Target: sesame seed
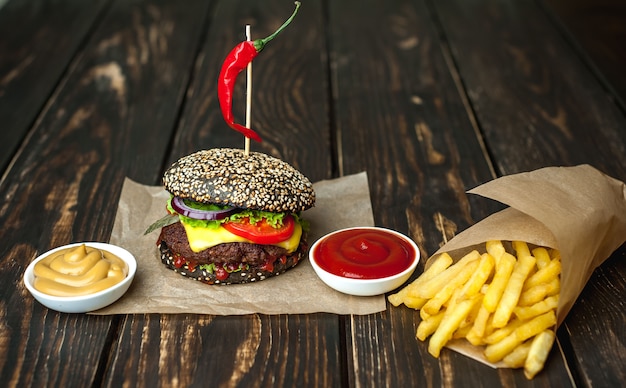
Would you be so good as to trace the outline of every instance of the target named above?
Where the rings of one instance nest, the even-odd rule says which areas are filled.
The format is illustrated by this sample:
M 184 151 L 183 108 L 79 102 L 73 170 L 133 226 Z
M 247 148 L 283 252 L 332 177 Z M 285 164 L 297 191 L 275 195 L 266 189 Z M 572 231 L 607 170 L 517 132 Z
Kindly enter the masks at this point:
M 251 152 L 245 157 L 243 150 L 222 148 L 199 151 L 184 157 L 175 162 L 164 174 L 163 181 L 165 188 L 174 195 L 199 201 L 226 204 L 237 207 L 278 212 L 296 212 L 306 210 L 315 204 L 315 195 L 311 182 L 302 174 L 288 163 L 263 153 Z

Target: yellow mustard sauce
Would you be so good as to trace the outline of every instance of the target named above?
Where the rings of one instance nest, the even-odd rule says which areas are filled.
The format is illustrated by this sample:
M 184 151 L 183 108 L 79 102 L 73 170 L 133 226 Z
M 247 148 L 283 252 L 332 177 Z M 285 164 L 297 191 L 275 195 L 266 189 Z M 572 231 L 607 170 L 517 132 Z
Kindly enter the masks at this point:
M 78 296 L 92 294 L 110 287 L 122 281 L 128 275 L 128 266 L 123 260 L 109 252 L 83 245 L 59 251 L 38 262 L 34 267 L 34 286 L 38 291 L 55 296 Z

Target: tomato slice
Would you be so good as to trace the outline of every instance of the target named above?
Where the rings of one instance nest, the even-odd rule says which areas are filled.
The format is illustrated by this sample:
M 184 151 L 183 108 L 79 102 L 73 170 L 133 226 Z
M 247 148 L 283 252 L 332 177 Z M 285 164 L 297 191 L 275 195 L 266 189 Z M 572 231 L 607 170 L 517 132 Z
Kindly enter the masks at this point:
M 222 225 L 228 231 L 236 235 L 247 239 L 258 244 L 272 244 L 281 242 L 290 238 L 293 233 L 295 226 L 295 221 L 291 215 L 286 215 L 283 219 L 283 225 L 277 228 L 272 226 L 266 222 L 265 218 L 255 224 L 249 224 L 249 218 L 242 218 L 234 222 L 227 222 Z

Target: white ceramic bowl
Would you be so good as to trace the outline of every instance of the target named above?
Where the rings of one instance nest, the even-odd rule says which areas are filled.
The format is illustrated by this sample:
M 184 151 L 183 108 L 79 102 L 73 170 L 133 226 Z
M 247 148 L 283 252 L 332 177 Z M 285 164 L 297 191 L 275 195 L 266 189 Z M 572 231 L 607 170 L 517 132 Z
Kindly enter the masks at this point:
M 82 313 L 96 310 L 102 308 L 111 304 L 117 300 L 127 291 L 133 280 L 137 269 L 137 263 L 133 255 L 129 252 L 121 247 L 105 243 L 95 242 L 86 242 L 66 245 L 51 250 L 37 257 L 26 269 L 24 276 L 24 282 L 26 287 L 36 300 L 48 308 L 58 311 L 68 313 Z M 35 264 L 50 255 L 61 250 L 83 245 L 110 252 L 126 262 L 128 266 L 128 276 L 120 282 L 109 288 L 89 295 L 65 297 L 48 295 L 35 289 L 33 285 L 35 276 L 33 270 Z
M 309 251 L 309 260 L 315 272 L 324 283 L 336 290 L 346 294 L 361 296 L 370 296 L 383 294 L 393 290 L 401 286 L 408 280 L 415 270 L 420 258 L 420 252 L 415 242 L 406 236 L 396 231 L 384 228 L 376 227 L 357 227 L 338 230 L 330 233 L 317 240 L 311 247 Z M 394 235 L 405 241 L 414 248 L 415 255 L 411 259 L 410 265 L 405 269 L 398 273 L 385 277 L 373 279 L 360 279 L 340 276 L 327 271 L 321 267 L 316 260 L 316 253 L 318 245 L 328 237 L 347 230 L 374 230 L 378 232 L 387 233 Z

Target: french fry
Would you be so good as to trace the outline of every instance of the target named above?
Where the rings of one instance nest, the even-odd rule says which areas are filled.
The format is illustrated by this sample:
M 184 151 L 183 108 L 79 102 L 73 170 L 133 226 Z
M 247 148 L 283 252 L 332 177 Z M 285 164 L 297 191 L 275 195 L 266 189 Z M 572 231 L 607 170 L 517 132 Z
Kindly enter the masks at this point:
M 464 327 L 462 322 L 457 329 L 452 335 L 452 339 L 459 339 L 466 338 L 467 335 L 471 329 L 471 326 L 466 325 Z M 473 304 L 476 305 L 477 303 Z
M 510 334 L 500 341 L 487 346 L 484 353 L 487 360 L 494 363 L 500 361 L 520 344 L 528 339 L 553 326 L 556 324 L 556 316 L 554 310 L 529 320 L 518 327 Z
M 560 288 L 561 259 L 559 250 L 540 247 L 530 249 L 528 243 L 521 241 L 512 241 L 510 245 L 498 240 L 485 242 L 486 252 L 481 254 L 475 249 L 456 262 L 446 253 L 439 255 L 422 275 L 397 293 L 389 296 L 389 301 L 396 306 L 402 304 L 419 310 L 421 321 L 416 330 L 416 338 L 421 341 L 428 341 L 428 352 L 435 357 L 439 357 L 442 348 L 452 339 L 465 339 L 472 345 L 482 347 L 485 358 L 492 363 L 503 361 L 508 367 L 523 368 L 527 378 L 531 379 L 543 368 L 554 341 L 554 333 Z M 507 251 L 512 246 L 517 257 Z
M 512 244 L 513 248 L 516 252 L 518 259 L 525 256 L 531 256 L 530 250 L 527 243 L 522 241 L 513 241 Z
M 536 264 L 538 269 L 541 269 L 548 265 L 552 259 L 547 249 L 543 247 L 539 247 L 532 250 L 533 256 L 535 256 L 536 260 L 537 260 Z
M 490 362 L 495 363 L 501 360 L 510 353 L 521 343 L 518 339 L 514 332 L 512 333 L 500 341 L 493 344 L 488 345 L 485 349 L 484 354 L 486 359 Z
M 387 299 L 393 306 L 397 307 L 404 303 L 405 301 L 407 292 L 404 290 L 408 289 L 406 287 L 402 289 L 397 293 L 389 295 Z
M 443 311 L 438 314 L 433 316 L 428 317 L 427 319 L 423 319 L 418 326 L 416 336 L 419 340 L 424 341 L 433 333 L 434 333 L 437 328 L 440 324 L 446 311 Z
M 443 318 L 445 317 L 446 313 L 450 314 L 450 312 L 454 310 L 458 297 L 460 290 L 456 289 L 458 290 L 454 290 L 453 294 L 448 301 L 449 302 L 444 310 L 439 311 L 436 315 L 438 318 L 438 323 L 429 334 L 430 335 L 434 333 L 440 325 Z M 421 318 L 428 320 L 431 316 L 422 309 L 420 312 Z
M 422 308 L 427 301 L 427 299 L 422 298 L 407 294 L 403 295 L 393 294 L 388 297 L 391 303 L 398 307 L 401 304 L 405 304 L 407 307 L 418 310 Z M 394 302 L 392 302 L 392 297 L 394 297 Z M 397 305 L 393 304 L 397 302 Z M 398 295 L 395 297 L 393 296 Z
M 468 342 L 475 346 L 481 346 L 485 344 L 483 339 L 482 337 L 477 335 L 470 329 L 470 330 L 466 335 L 465 337 Z
M 415 287 L 413 291 L 417 296 L 429 299 L 434 297 L 438 291 L 455 278 L 463 269 L 465 265 L 469 262 L 479 259 L 481 255 L 475 250 L 466 255 L 457 262 L 449 267 L 448 268 L 431 279 Z
M 457 303 L 451 308 L 446 309 L 443 319 L 430 339 L 428 349 L 429 353 L 436 358 L 438 358 L 441 350 L 452 337 L 455 330 L 459 327 L 460 323 L 464 320 L 471 310 L 474 304 L 480 300 L 477 296 L 472 298 L 463 300 Z
M 474 306 L 466 318 L 463 322 L 461 322 L 460 328 L 463 328 L 468 327 L 466 334 L 471 330 L 478 315 L 482 306 L 482 299 L 484 295 L 482 294 L 477 294 L 477 296 L 480 300 L 475 303 Z M 460 294 L 458 298 L 461 298 Z
M 550 260 L 550 262 L 527 279 L 524 285 L 524 290 L 531 288 L 540 284 L 547 283 L 557 278 L 561 271 L 561 264 L 560 260 L 556 259 L 554 260 Z
M 555 340 L 555 333 L 551 330 L 545 330 L 537 335 L 533 340 L 528 353 L 524 366 L 524 373 L 526 378 L 530 380 L 540 371 L 542 370 L 552 347 Z
M 549 311 L 530 320 L 519 326 L 514 332 L 517 337 L 520 341 L 524 341 L 538 334 L 543 331 L 556 325 L 556 316 L 555 311 Z
M 483 338 L 477 335 L 470 329 L 470 330 L 466 335 L 466 340 L 470 343 L 475 346 L 480 346 L 485 345 Z
M 513 309 L 513 313 L 521 320 L 528 320 L 534 317 L 555 309 L 557 308 L 559 296 L 558 295 L 554 295 L 548 297 L 545 299 L 530 306 L 519 306 Z
M 461 290 L 460 297 L 463 298 L 471 297 L 479 293 L 482 287 L 490 276 L 495 265 L 495 260 L 492 255 L 488 253 L 483 253 L 476 269 L 469 280 L 465 284 Z
M 488 288 L 484 298 L 483 299 L 483 304 L 489 313 L 495 311 L 509 279 L 513 271 L 516 260 L 514 256 L 505 252 L 500 258 L 495 274 L 491 283 Z
M 548 283 L 544 284 L 540 284 L 525 291 L 523 291 L 519 298 L 518 305 L 523 306 L 529 306 L 539 302 L 549 296 L 558 294 L 560 290 L 560 282 L 558 278 L 557 278 Z
M 472 328 L 466 337 L 469 342 L 476 346 L 482 345 L 485 343 L 483 338 L 484 336 L 488 320 L 492 314 L 485 308 L 482 302 L 473 324 Z
M 424 309 L 421 309 L 420 312 L 420 318 L 423 320 L 425 320 L 431 317 L 432 315 L 427 313 Z
M 502 360 L 508 367 L 515 368 L 520 368 L 524 367 L 524 365 L 528 356 L 532 342 L 530 339 L 522 344 L 517 346 L 513 351 L 506 356 Z
M 551 249 L 549 253 L 550 253 L 551 260 L 552 259 L 561 259 L 560 251 L 557 249 Z
M 396 307 L 403 303 L 408 307 L 416 309 L 420 309 L 428 300 L 415 295 L 414 289 L 420 285 L 431 279 L 449 267 L 453 262 L 453 260 L 448 253 L 443 253 L 433 260 L 432 264 L 415 280 L 395 294 L 389 295 L 388 299 L 392 305 L 396 306 Z
M 495 263 L 499 262 L 500 258 L 505 252 L 506 251 L 504 246 L 500 240 L 491 240 L 486 242 L 485 247 L 486 245 L 486 250 L 494 259 Z
M 453 279 L 452 279 L 422 307 L 422 311 L 424 311 L 428 314 L 433 315 L 437 314 L 440 310 L 444 303 L 448 301 L 454 292 L 456 290 L 460 289 L 468 280 L 476 270 L 479 264 L 478 259 L 465 264 Z
M 533 256 L 527 255 L 523 255 L 519 257 L 496 309 L 492 323 L 495 328 L 502 328 L 507 324 L 515 307 L 519 300 L 525 280 L 535 264 L 536 260 Z M 523 245 L 527 248 L 526 244 Z
M 487 344 L 491 344 L 496 343 L 500 341 L 512 333 L 520 326 L 524 323 L 524 321 L 517 319 L 510 321 L 505 327 L 493 331 L 488 335 L 484 336 L 484 342 Z

